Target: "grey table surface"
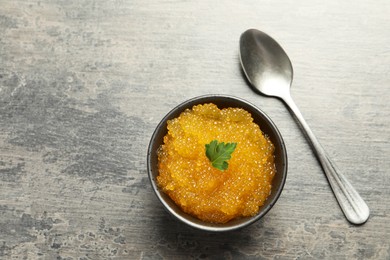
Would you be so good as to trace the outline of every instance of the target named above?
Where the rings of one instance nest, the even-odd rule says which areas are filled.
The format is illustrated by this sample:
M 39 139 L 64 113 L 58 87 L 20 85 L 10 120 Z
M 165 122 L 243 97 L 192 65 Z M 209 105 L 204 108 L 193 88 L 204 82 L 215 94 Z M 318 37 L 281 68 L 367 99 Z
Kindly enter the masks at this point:
M 390 259 L 390 130 L 390 0 L 308 1 L 151 1 L 128 0 L 68 1 L 0 0 L 0 259 L 183 259 L 189 258 L 262 259 Z M 171 218 L 157 199 L 148 180 L 146 166 L 147 147 L 151 136 L 160 119 L 175 106 L 186 99 L 210 93 L 234 95 L 252 102 L 269 115 L 279 128 L 287 145 L 289 160 L 288 178 L 283 192 L 278 202 L 264 218 L 247 228 L 229 233 L 207 233 L 187 227 Z M 355 226 L 347 222 L 337 204 L 319 164 L 295 121 L 281 101 L 255 94 L 248 86 L 240 69 L 238 55 L 238 40 L 242 32 L 251 27 L 265 31 L 279 41 L 291 58 L 295 71 L 292 94 L 307 121 L 336 164 L 367 202 L 372 215 L 365 225 Z

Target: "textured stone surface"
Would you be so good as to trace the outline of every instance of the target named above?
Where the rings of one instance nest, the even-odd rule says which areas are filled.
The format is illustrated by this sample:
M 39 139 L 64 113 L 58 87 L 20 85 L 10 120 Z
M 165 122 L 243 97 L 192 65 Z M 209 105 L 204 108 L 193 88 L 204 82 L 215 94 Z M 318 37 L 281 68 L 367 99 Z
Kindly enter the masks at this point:
M 383 0 L 373 3 L 365 1 L 288 1 L 281 3 L 270 1 L 233 1 L 226 3 L 207 1 L 128 1 L 115 0 L 83 1 L 14 1 L 0 0 L 0 259 L 134 259 L 215 258 L 238 259 L 390 259 L 390 253 L 390 183 L 389 178 L 390 130 L 389 84 L 390 76 L 390 3 Z M 229 234 L 213 234 L 191 229 L 175 221 L 165 212 L 152 191 L 146 172 L 146 153 L 148 142 L 157 123 L 173 107 L 186 99 L 208 93 L 233 94 L 256 104 L 273 118 L 285 139 L 289 155 L 289 176 L 282 196 L 266 217 L 249 227 Z M 238 60 L 238 38 L 243 31 L 254 27 L 266 31 L 280 42 L 292 59 L 295 71 L 292 93 L 311 127 L 335 162 L 371 207 L 371 219 L 362 226 L 349 225 L 338 207 L 319 165 L 296 124 L 281 102 L 254 94 L 243 79 Z

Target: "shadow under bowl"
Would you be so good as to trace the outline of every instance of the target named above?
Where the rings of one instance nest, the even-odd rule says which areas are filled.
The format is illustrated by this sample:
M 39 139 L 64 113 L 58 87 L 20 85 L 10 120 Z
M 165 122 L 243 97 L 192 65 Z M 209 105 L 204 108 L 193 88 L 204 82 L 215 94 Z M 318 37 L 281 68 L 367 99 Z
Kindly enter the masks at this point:
M 278 199 L 281 193 L 285 183 L 287 175 L 287 153 L 283 139 L 276 126 L 266 114 L 254 105 L 242 99 L 236 97 L 224 95 L 205 95 L 187 100 L 174 108 L 164 117 L 158 125 L 153 134 L 148 148 L 147 159 L 147 168 L 150 181 L 154 191 L 158 198 L 165 208 L 173 217 L 190 226 L 201 230 L 217 232 L 237 230 L 253 223 L 261 218 L 271 209 Z M 272 184 L 271 193 L 256 215 L 251 217 L 246 217 L 235 219 L 223 224 L 205 222 L 184 212 L 172 199 L 159 188 L 157 184 L 158 168 L 158 160 L 157 151 L 163 143 L 163 139 L 167 132 L 167 121 L 177 117 L 186 109 L 190 109 L 195 105 L 206 103 L 214 103 L 219 109 L 231 107 L 236 107 L 244 109 L 251 113 L 255 123 L 259 125 L 263 133 L 270 138 L 275 147 L 274 156 L 274 160 L 276 168 L 276 173 L 273 179 Z

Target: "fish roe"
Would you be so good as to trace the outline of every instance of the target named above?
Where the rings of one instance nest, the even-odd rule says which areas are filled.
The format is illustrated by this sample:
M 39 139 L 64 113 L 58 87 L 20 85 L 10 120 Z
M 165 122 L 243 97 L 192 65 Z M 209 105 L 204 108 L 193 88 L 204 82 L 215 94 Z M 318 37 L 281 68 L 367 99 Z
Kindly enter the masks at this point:
M 159 173 L 157 179 L 159 187 L 185 212 L 207 222 L 218 223 L 225 223 L 236 218 L 256 215 L 271 192 L 271 183 L 276 171 L 274 163 L 274 146 L 267 136 L 263 135 L 259 126 L 254 122 L 250 113 L 240 108 L 229 108 L 219 109 L 215 104 L 209 103 L 195 106 L 182 112 L 179 117 L 169 120 L 167 124 L 168 132 L 164 139 L 164 144 L 158 149 Z M 238 143 L 228 162 L 228 169 L 222 171 L 213 167 L 205 153 L 205 145 L 214 140 L 227 143 Z

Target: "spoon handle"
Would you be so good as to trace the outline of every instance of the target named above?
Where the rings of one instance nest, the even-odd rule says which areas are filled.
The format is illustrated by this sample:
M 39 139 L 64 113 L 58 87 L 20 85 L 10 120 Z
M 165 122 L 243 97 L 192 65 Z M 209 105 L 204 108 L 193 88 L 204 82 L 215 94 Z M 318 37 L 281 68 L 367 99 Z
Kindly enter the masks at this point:
M 314 151 L 324 171 L 329 183 L 338 202 L 348 221 L 354 224 L 362 224 L 366 222 L 370 214 L 368 206 L 358 193 L 349 182 L 342 173 L 338 172 L 335 166 L 331 161 L 329 157 L 309 127 L 295 103 L 289 94 L 282 97 L 282 98 L 295 115 L 311 143 Z

